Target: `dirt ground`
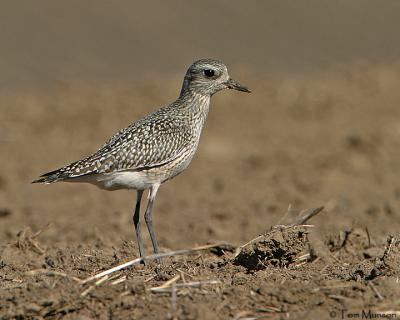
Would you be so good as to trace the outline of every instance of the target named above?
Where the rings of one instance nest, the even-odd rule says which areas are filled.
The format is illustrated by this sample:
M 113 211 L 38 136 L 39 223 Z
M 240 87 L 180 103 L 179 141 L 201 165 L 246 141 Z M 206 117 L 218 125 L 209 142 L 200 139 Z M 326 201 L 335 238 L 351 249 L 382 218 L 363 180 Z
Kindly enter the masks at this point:
M 105 192 L 92 186 L 71 184 L 31 185 L 30 181 L 42 173 L 57 168 L 92 152 L 120 128 L 176 97 L 181 81 L 179 76 L 133 84 L 93 85 L 78 83 L 29 92 L 10 92 L 0 94 L 0 314 L 2 319 L 254 319 L 351 319 L 366 315 L 392 318 L 400 317 L 399 269 L 400 265 L 400 64 L 357 63 L 304 76 L 260 79 L 250 72 L 231 70 L 232 76 L 252 89 L 251 95 L 228 91 L 215 95 L 197 155 L 186 172 L 161 187 L 154 209 L 154 222 L 163 252 L 215 243 L 227 244 L 222 247 L 167 258 L 162 266 L 154 262 L 125 269 L 97 282 L 82 284 L 80 280 L 138 257 L 138 252 L 131 220 L 136 193 L 127 191 Z M 278 229 L 258 238 L 281 220 L 290 206 L 295 210 L 324 206 L 325 210 L 308 222 L 311 226 Z M 236 257 L 237 248 L 256 238 Z M 146 232 L 146 250 L 151 254 L 151 245 Z M 164 285 L 164 292 L 156 292 L 155 288 Z

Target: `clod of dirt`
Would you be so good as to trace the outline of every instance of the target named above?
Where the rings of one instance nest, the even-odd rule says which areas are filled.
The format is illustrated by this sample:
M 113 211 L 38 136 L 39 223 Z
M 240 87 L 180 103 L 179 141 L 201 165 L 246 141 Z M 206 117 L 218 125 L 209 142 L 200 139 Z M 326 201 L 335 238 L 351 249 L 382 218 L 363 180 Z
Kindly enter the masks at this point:
M 375 261 L 365 260 L 356 265 L 351 271 L 350 274 L 350 279 L 355 280 L 372 280 L 381 274 L 380 270 L 379 272 L 379 267 L 373 262 Z
M 273 229 L 269 232 L 259 237 L 255 240 L 243 247 L 234 260 L 234 264 L 243 266 L 249 270 L 259 270 L 264 269 L 268 266 L 285 267 L 295 262 L 298 257 L 306 253 L 310 253 L 311 249 L 308 237 L 308 230 L 302 226 L 297 226 L 295 227 L 281 227 Z
M 362 147 L 365 143 L 364 139 L 358 134 L 357 133 L 353 133 L 345 136 L 345 142 L 348 147 L 353 148 L 358 148 Z
M 0 208 L 0 218 L 6 217 L 10 215 L 11 215 L 11 210 L 7 208 Z

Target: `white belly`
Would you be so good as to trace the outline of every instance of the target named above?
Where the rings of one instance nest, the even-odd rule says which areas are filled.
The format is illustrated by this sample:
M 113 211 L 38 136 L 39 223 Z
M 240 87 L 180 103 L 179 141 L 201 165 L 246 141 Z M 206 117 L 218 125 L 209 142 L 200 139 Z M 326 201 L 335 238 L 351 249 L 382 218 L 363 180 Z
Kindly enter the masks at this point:
M 79 178 L 68 180 L 65 182 L 89 183 L 95 185 L 102 189 L 111 190 L 127 189 L 144 190 L 149 188 L 155 184 L 160 184 L 162 181 L 161 177 L 141 171 L 119 171 L 121 172 L 116 172 L 100 174 L 96 174 Z

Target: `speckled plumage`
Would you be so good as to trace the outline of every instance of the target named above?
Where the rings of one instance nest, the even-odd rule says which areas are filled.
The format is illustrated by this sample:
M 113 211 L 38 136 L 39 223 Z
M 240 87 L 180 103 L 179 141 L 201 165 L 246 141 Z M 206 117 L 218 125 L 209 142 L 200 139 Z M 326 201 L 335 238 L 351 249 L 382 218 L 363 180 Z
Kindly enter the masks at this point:
M 158 251 L 157 243 L 151 224 L 151 209 L 157 190 L 162 183 L 174 177 L 185 169 L 189 164 L 194 155 L 198 145 L 202 129 L 209 111 L 210 99 L 213 94 L 226 88 L 235 89 L 241 91 L 250 92 L 247 88 L 233 81 L 229 76 L 226 66 L 220 61 L 208 59 L 203 59 L 195 62 L 191 65 L 185 75 L 180 95 L 176 101 L 159 109 L 121 130 L 106 142 L 98 151 L 84 159 L 79 160 L 57 170 L 43 174 L 35 183 L 51 183 L 60 181 L 73 182 L 84 182 L 91 183 L 108 190 L 125 189 L 138 189 L 138 198 L 134 218 L 135 226 L 141 255 L 143 255 L 143 245 L 141 240 L 139 211 L 141 198 L 143 190 L 150 189 L 149 203 L 145 217 L 152 239 L 154 251 Z
M 97 152 L 86 158 L 75 162 L 58 170 L 45 174 L 43 178 L 45 183 L 80 178 L 88 175 L 103 174 L 109 174 L 118 171 L 148 171 L 153 169 L 160 170 L 181 156 L 190 152 L 197 144 L 202 127 L 207 114 L 209 101 L 203 101 L 201 111 L 197 114 L 188 108 L 177 106 L 177 102 L 161 108 L 127 127 L 121 130 L 106 142 Z M 199 97 L 197 103 L 201 103 L 201 100 L 207 100 Z

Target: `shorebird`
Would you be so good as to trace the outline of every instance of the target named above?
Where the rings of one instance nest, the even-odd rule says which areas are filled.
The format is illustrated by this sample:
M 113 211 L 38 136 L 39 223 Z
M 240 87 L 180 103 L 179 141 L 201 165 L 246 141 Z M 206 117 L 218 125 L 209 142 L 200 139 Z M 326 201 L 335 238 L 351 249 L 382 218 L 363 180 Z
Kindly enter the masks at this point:
M 140 206 L 143 192 L 148 189 L 148 202 L 144 217 L 151 239 L 155 255 L 159 252 L 158 245 L 152 222 L 152 210 L 157 192 L 161 184 L 173 178 L 187 168 L 197 149 L 202 129 L 208 114 L 211 96 L 217 92 L 227 88 L 250 93 L 249 89 L 230 78 L 227 68 L 223 62 L 210 59 L 202 59 L 193 63 L 186 72 L 180 94 L 177 100 L 168 105 L 162 107 L 118 132 L 112 137 L 95 153 L 81 160 L 76 161 L 64 167 L 44 174 L 31 183 L 43 183 L 48 184 L 61 181 L 66 182 L 81 182 L 90 183 L 107 190 L 132 189 L 137 190 L 136 204 L 133 216 L 133 221 L 141 258 L 145 256 L 140 224 Z

